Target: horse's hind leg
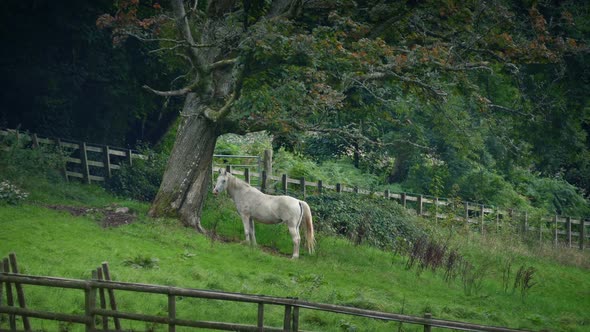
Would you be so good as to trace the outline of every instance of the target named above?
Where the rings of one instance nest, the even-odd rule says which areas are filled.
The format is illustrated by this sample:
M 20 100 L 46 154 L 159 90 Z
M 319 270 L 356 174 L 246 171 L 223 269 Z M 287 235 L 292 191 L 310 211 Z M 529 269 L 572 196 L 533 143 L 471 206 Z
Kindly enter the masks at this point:
M 288 225 L 289 232 L 292 238 L 293 242 L 293 254 L 292 258 L 295 259 L 299 257 L 300 237 L 299 229 L 296 224 L 297 224 L 297 222 L 293 222 L 293 223 L 289 222 Z
M 252 217 L 250 217 L 249 220 L 250 238 L 250 243 L 254 246 L 258 245 L 257 244 L 256 240 L 255 231 L 254 221 Z

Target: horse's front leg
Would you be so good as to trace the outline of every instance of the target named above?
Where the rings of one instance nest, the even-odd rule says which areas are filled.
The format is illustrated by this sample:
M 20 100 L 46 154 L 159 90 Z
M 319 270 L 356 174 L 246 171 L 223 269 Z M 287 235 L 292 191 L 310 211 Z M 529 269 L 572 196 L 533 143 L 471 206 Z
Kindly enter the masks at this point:
M 241 215 L 242 220 L 244 229 L 245 239 L 250 245 L 253 245 L 254 244 L 252 240 L 253 236 L 253 234 L 251 231 L 250 223 L 250 219 L 251 219 L 249 215 L 243 214 L 245 215 Z

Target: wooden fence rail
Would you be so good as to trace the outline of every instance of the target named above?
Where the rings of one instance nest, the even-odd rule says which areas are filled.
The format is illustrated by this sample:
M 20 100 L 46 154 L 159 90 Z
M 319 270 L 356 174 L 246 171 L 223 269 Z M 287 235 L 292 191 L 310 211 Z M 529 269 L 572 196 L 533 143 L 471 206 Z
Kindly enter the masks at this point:
M 330 304 L 314 303 L 297 299 L 206 290 L 114 281 L 98 278 L 94 272 L 92 280 L 71 279 L 26 275 L 3 269 L 0 273 L 0 286 L 5 285 L 8 295 L 14 285 L 19 285 L 22 293 L 22 285 L 31 285 L 72 289 L 77 289 L 84 292 L 84 306 L 83 314 L 73 314 L 29 309 L 24 304 L 24 294 L 19 306 L 8 300 L 5 306 L 0 292 L 0 314 L 9 314 L 10 326 L 8 330 L 3 329 L 0 321 L 0 331 L 31 331 L 29 318 L 33 318 L 83 324 L 86 332 L 103 331 L 110 331 L 105 319 L 112 318 L 147 322 L 168 325 L 168 332 L 174 332 L 178 326 L 234 331 L 299 331 L 299 321 L 302 309 L 313 311 L 322 311 L 386 321 L 393 321 L 424 326 L 424 331 L 430 331 L 430 327 L 436 327 L 460 330 L 510 332 L 523 330 L 436 319 L 429 314 L 422 317 L 369 310 Z M 249 303 L 256 305 L 251 309 L 257 313 L 256 325 L 222 322 L 181 319 L 176 317 L 176 301 L 181 297 Z M 104 293 L 104 289 L 111 293 L 115 290 L 164 295 L 168 298 L 167 316 L 122 312 L 111 306 L 110 310 L 106 309 L 106 301 L 99 295 Z M 284 307 L 283 327 L 264 326 L 265 307 L 270 305 Z M 17 329 L 15 316 L 20 316 L 29 323 L 21 330 Z M 116 324 L 115 331 L 129 330 Z M 101 317 L 103 323 L 101 328 L 98 323 Z M 100 305 L 96 303 L 100 296 Z
M 120 169 L 123 164 L 128 164 L 132 165 L 134 159 L 145 159 L 145 157 L 134 150 L 121 148 L 112 147 L 107 145 L 91 144 L 84 142 L 54 138 L 41 137 L 34 133 L 33 134 L 25 133 L 10 129 L 0 129 L 0 136 L 14 137 L 18 143 L 29 144 L 33 148 L 37 148 L 41 146 L 50 147 L 54 147 L 64 155 L 65 161 L 65 166 L 63 173 L 66 179 L 75 178 L 81 179 L 84 183 L 99 182 L 104 181 L 112 176 L 112 171 Z

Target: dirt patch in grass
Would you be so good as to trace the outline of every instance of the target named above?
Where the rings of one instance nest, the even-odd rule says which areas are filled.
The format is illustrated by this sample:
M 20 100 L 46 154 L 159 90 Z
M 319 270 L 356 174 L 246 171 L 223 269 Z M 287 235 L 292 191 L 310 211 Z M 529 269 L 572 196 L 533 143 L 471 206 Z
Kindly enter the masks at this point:
M 65 211 L 75 216 L 86 216 L 96 220 L 103 228 L 116 227 L 132 223 L 136 220 L 137 216 L 130 208 L 113 205 L 102 208 L 77 206 L 55 205 L 48 205 L 47 208 L 59 211 Z

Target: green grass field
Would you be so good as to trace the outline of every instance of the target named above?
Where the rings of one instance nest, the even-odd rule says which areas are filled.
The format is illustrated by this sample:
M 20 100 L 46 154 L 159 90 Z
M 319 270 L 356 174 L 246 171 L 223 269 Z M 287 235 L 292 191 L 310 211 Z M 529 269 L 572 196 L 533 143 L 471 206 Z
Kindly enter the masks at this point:
M 457 279 L 447 282 L 441 272 L 407 270 L 405 257 L 366 246 L 356 246 L 343 239 L 318 234 L 317 253 L 311 256 L 304 253 L 299 260 L 290 260 L 291 244 L 286 228 L 282 225 L 275 226 L 257 225 L 258 249 L 239 243 L 243 239 L 241 223 L 228 196 L 208 199 L 203 216 L 204 226 L 218 235 L 217 241 L 180 226 L 175 220 L 153 219 L 146 217 L 148 205 L 111 197 L 97 187 L 70 185 L 56 190 L 56 195 L 33 194 L 31 200 L 37 202 L 16 206 L 0 205 L 0 257 L 16 252 L 23 273 L 38 275 L 85 279 L 104 261 L 108 261 L 114 280 L 299 298 L 304 300 L 421 316 L 428 311 L 436 318 L 535 330 L 566 331 L 590 331 L 590 274 L 588 268 L 588 255 L 572 250 L 545 248 L 528 248 L 507 239 L 482 238 L 475 233 L 452 237 L 448 242 L 472 262 L 481 277 L 472 285 Z M 300 328 L 307 330 L 332 331 L 423 331 L 421 326 L 403 325 L 341 315 L 301 310 Z M 184 299 L 177 304 L 180 318 L 255 324 L 257 309 L 255 305 L 203 300 Z M 26 286 L 27 305 L 33 309 L 56 310 L 67 313 L 83 312 L 83 293 L 79 291 Z M 102 228 L 99 215 L 73 216 L 67 212 L 45 208 L 49 204 L 78 205 L 102 207 L 112 204 L 130 207 L 138 217 L 134 223 L 112 228 Z M 167 297 L 119 292 L 117 296 L 121 311 L 166 315 Z M 534 267 L 534 285 L 525 293 L 513 289 L 514 275 L 519 266 Z M 48 331 L 81 331 L 81 326 L 34 320 L 33 329 Z M 165 327 L 125 320 L 126 329 L 165 331 Z M 267 313 L 266 325 L 281 326 L 282 309 L 278 307 Z M 507 282 L 502 281 L 503 272 L 509 262 L 512 267 L 512 278 Z M 5 316 L 0 322 L 0 329 L 8 327 Z M 565 256 L 572 256 L 574 263 L 568 264 Z

